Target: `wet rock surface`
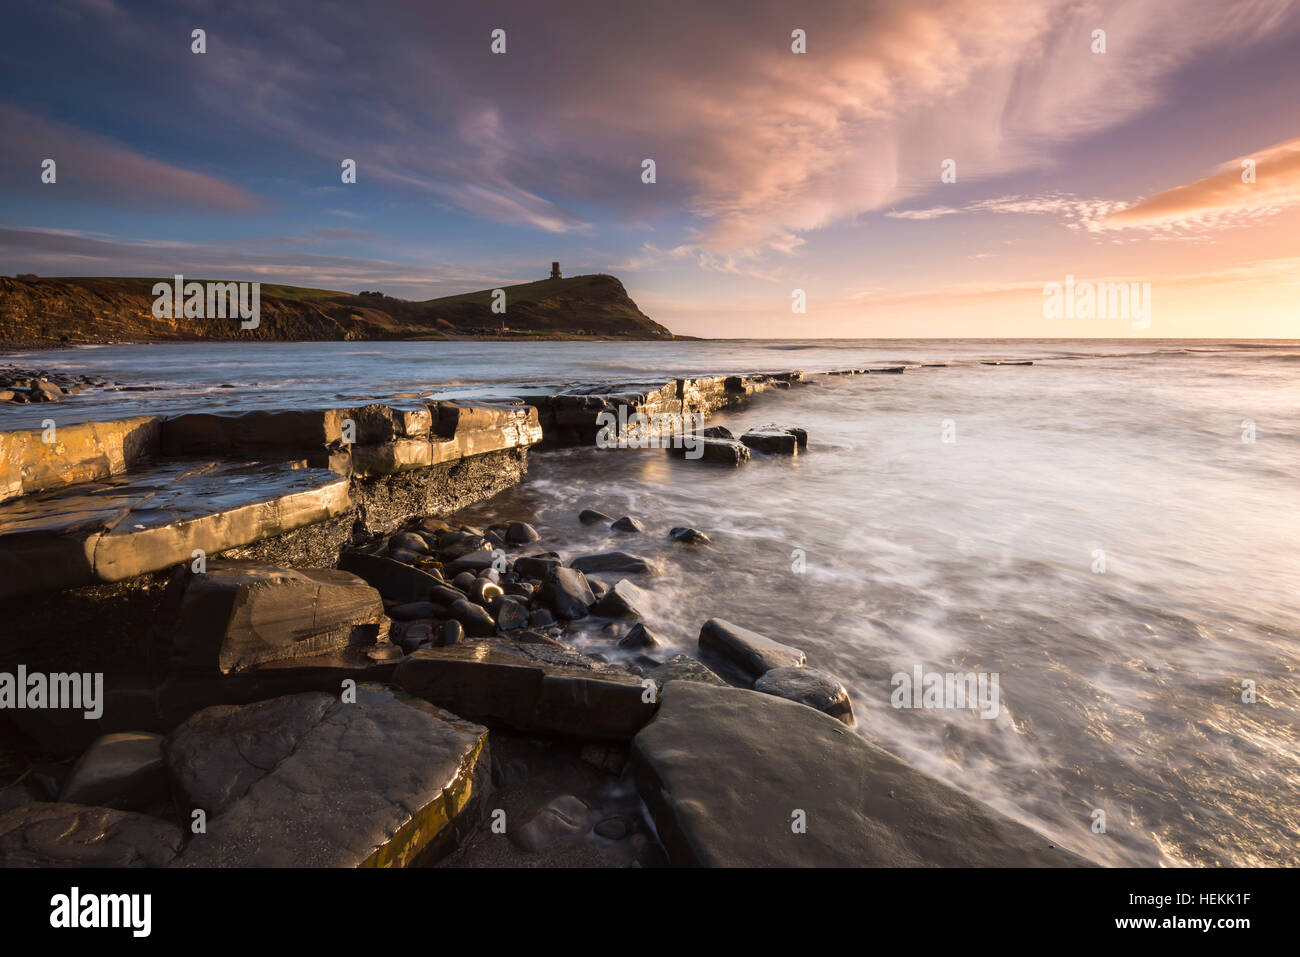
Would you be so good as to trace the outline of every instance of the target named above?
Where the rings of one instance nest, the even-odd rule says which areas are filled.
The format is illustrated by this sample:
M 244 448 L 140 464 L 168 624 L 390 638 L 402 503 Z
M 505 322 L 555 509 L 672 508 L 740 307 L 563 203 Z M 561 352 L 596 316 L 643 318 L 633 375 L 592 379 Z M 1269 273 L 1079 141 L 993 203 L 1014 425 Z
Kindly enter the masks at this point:
M 748 867 L 1076 866 L 1085 862 L 1032 831 L 914 769 L 849 731 L 841 722 L 800 704 L 757 692 L 675 680 L 664 688 L 657 717 L 635 738 L 632 755 L 639 787 L 673 865 Z
M 802 666 L 806 660 L 805 652 L 719 618 L 708 619 L 701 629 L 698 642 L 700 650 L 706 661 L 712 660 L 736 669 L 752 682 L 774 668 Z
M 445 851 L 469 822 L 457 822 L 477 795 L 488 788 L 486 729 L 384 685 L 358 685 L 354 704 L 331 695 L 310 693 L 239 707 L 218 707 L 199 712 L 169 735 L 164 751 L 186 803 L 207 812 L 207 833 L 192 836 L 177 863 L 188 866 L 408 866 Z
M 756 681 L 754 687 L 756 691 L 777 696 L 806 705 L 837 719 L 850 727 L 855 726 L 856 720 L 851 699 L 847 690 L 839 680 L 820 670 L 808 667 L 780 667 L 768 671 Z
M 74 804 L 41 802 L 26 804 L 0 815 L 0 867 L 159 867 L 172 863 L 183 846 L 183 831 L 175 824 L 139 813 Z
M 96 740 L 78 760 L 60 791 L 59 801 L 63 803 L 95 805 L 123 810 L 142 810 L 165 801 L 168 797 L 169 783 L 162 751 L 163 737 L 156 734 L 126 732 L 106 735 Z

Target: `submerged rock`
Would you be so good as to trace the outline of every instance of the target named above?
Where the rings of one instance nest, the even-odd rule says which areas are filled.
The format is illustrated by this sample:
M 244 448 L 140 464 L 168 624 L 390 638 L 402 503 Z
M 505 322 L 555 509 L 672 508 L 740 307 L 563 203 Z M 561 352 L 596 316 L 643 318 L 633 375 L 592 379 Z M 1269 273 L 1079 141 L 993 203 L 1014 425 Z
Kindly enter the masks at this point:
M 852 728 L 856 723 L 852 702 L 847 690 L 839 680 L 818 669 L 806 667 L 779 667 L 767 672 L 757 680 L 754 687 L 756 691 L 777 696 L 803 704 L 834 717 Z
M 673 527 L 669 533 L 669 537 L 675 541 L 687 544 L 702 544 L 709 543 L 710 539 L 708 535 L 694 528 L 688 527 Z
M 544 806 L 521 828 L 512 834 L 516 844 L 523 849 L 532 853 L 538 853 L 558 843 L 579 839 L 590 830 L 590 809 L 582 800 L 572 795 L 561 795 Z
M 802 448 L 806 448 L 807 434 L 805 430 L 788 429 L 772 425 L 746 431 L 741 437 L 741 441 L 750 448 L 766 453 L 794 455 Z
M 646 573 L 653 571 L 653 566 L 646 559 L 620 551 L 612 551 L 579 557 L 570 562 L 571 567 L 584 573 L 595 572 Z
M 193 866 L 351 867 L 362 866 L 405 866 L 432 858 L 456 841 L 461 817 L 478 791 L 488 787 L 487 730 L 412 696 L 380 685 L 360 684 L 353 704 L 342 702 L 337 694 L 305 693 L 242 706 L 208 708 L 192 716 L 168 737 L 165 749 L 172 772 L 188 806 L 207 811 L 207 832 L 191 838 L 178 863 Z
M 757 692 L 675 680 L 664 688 L 656 718 L 635 737 L 632 754 L 637 784 L 673 865 L 724 867 L 897 867 L 942 866 L 977 867 L 1076 866 L 1086 863 L 1040 835 L 908 765 L 849 731 L 840 721 L 793 702 Z
M 662 644 L 661 640 L 642 624 L 638 622 L 628 633 L 617 642 L 619 647 L 628 650 L 641 650 L 658 647 Z
M 623 516 L 623 517 L 611 523 L 610 528 L 613 530 L 626 533 L 640 533 L 645 531 L 645 527 L 640 521 L 633 517 L 629 516 Z
M 613 517 L 595 509 L 583 509 L 579 515 L 579 519 L 582 524 L 586 524 L 603 523 L 608 524 L 614 521 Z

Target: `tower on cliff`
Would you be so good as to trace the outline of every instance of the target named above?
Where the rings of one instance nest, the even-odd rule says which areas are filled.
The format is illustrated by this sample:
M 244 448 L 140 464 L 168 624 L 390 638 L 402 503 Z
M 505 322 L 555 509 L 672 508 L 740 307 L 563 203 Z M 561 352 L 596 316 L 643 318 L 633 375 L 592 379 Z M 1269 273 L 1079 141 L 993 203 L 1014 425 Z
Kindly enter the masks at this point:
M 561 278 L 560 264 L 557 260 L 552 263 L 550 279 L 555 280 Z

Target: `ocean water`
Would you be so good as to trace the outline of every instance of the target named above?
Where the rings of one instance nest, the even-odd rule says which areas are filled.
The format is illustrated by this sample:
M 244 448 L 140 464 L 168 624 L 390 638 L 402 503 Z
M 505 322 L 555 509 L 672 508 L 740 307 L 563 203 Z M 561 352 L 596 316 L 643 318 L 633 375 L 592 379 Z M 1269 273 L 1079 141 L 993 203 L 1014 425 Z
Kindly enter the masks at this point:
M 795 459 L 760 456 L 736 471 L 674 459 L 662 451 L 574 449 L 534 453 L 526 482 L 461 514 L 468 521 L 526 518 L 567 557 L 617 547 L 654 559 L 661 573 L 647 579 L 647 625 L 668 643 L 660 654 L 693 650 L 701 622 L 718 616 L 806 649 L 809 664 L 837 675 L 854 695 L 860 734 L 1098 863 L 1139 865 L 1300 865 L 1300 343 L 1197 342 L 990 341 L 565 343 L 368 343 L 123 346 L 8 355 L 4 361 L 90 372 L 162 390 L 71 399 L 62 405 L 0 410 L 0 429 L 54 413 L 62 421 L 130 412 L 329 403 L 408 392 L 520 394 L 525 386 L 730 371 L 822 370 L 951 361 L 946 368 L 913 368 L 903 375 L 838 377 L 771 394 L 710 420 L 733 428 L 772 422 L 809 429 L 810 447 Z M 974 710 L 894 708 L 891 675 L 925 671 L 997 674 L 1001 709 L 991 720 Z M 638 516 L 649 530 L 628 538 L 576 521 L 582 507 Z M 668 541 L 667 528 L 685 523 L 707 531 L 713 543 L 692 548 Z M 592 621 L 577 643 L 616 659 L 613 641 Z M 986 366 L 979 360 L 1032 358 L 1034 366 Z M 1243 683 L 1254 683 L 1255 703 L 1243 703 Z M 1105 834 L 1093 831 L 1097 810 L 1105 812 Z

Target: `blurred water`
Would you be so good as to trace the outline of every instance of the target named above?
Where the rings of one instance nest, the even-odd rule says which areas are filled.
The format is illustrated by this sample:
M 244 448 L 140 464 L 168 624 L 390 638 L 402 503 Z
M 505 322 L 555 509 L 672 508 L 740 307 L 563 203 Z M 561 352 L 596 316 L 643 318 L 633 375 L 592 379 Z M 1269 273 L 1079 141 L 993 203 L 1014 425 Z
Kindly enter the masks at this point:
M 659 451 L 575 449 L 534 454 L 526 482 L 462 514 L 472 522 L 525 517 L 566 557 L 616 547 L 652 557 L 665 572 L 649 580 L 648 625 L 679 651 L 693 652 L 700 623 L 721 616 L 806 649 L 811 664 L 837 674 L 855 696 L 861 734 L 1099 863 L 1147 865 L 1300 864 L 1300 509 L 1300 347 L 1296 343 L 894 342 L 747 343 L 354 343 L 102 347 L 6 357 L 17 364 L 68 368 L 166 388 L 0 412 L 0 429 L 31 415 L 102 417 L 104 412 L 267 407 L 481 385 L 516 394 L 521 385 L 736 371 L 821 370 L 956 359 L 955 365 L 891 375 L 825 379 L 710 420 L 735 427 L 772 422 L 809 428 L 810 448 L 796 459 L 760 457 L 737 471 L 676 460 Z M 999 673 L 1002 711 L 993 721 L 969 711 L 892 709 L 890 676 L 919 664 L 926 670 Z M 577 511 L 589 506 L 642 518 L 649 532 L 629 538 L 578 524 Z M 695 548 L 670 543 L 665 531 L 681 523 L 703 528 L 714 542 Z M 614 658 L 613 642 L 593 625 L 585 644 Z M 1031 367 L 979 365 L 980 358 L 1035 358 Z M 1093 809 L 1106 811 L 1107 834 L 1091 832 Z M 1258 684 L 1257 704 L 1239 700 L 1246 679 Z M 806 553 L 806 573 L 791 571 L 796 548 Z M 1255 422 L 1256 442 L 1242 442 L 1245 419 Z M 943 420 L 951 420 L 957 441 L 943 443 Z M 1098 549 L 1105 553 L 1105 573 L 1093 572 Z

